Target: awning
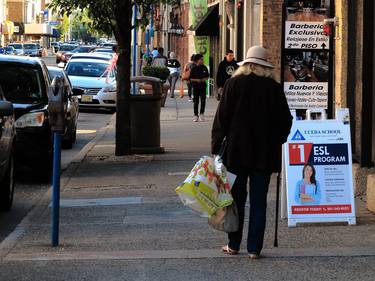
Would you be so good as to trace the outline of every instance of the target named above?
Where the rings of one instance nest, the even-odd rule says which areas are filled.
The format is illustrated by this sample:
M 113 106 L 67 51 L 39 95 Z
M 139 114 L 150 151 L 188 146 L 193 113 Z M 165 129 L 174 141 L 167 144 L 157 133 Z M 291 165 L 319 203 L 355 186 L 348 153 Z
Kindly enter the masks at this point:
M 190 26 L 189 30 L 195 32 L 195 36 L 219 36 L 219 4 L 215 4 L 215 5 L 209 7 L 206 14 L 205 15 L 195 26 Z

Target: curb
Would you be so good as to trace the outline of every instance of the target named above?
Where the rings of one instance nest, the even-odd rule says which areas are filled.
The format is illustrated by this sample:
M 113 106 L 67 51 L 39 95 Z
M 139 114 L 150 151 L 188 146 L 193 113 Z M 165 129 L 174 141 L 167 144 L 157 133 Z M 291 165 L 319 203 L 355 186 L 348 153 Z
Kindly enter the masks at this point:
M 18 241 L 26 232 L 33 221 L 33 218 L 38 217 L 44 212 L 46 207 L 48 207 L 52 192 L 52 185 L 50 187 L 41 197 L 41 198 L 15 228 L 0 244 L 0 261 L 3 261 L 5 257 L 9 254 L 16 245 Z M 61 190 L 63 190 L 69 182 L 71 178 L 87 155 L 103 137 L 111 126 L 113 125 L 116 119 L 116 113 L 111 118 L 109 124 L 101 128 L 93 139 L 83 147 L 81 151 L 74 157 L 70 163 L 61 168 Z

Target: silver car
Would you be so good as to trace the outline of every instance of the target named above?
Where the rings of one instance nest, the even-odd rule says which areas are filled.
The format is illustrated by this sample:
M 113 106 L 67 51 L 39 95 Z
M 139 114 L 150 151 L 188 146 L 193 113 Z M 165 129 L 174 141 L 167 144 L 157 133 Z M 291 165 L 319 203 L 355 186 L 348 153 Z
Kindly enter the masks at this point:
M 10 47 L 13 47 L 14 48 L 16 53 L 14 54 L 18 55 L 22 55 L 24 54 L 24 50 L 23 45 L 22 43 L 12 43 L 7 45 Z
M 111 68 L 112 64 L 110 60 L 104 60 L 92 58 L 71 58 L 65 66 L 65 71 L 69 78 L 74 88 L 80 88 L 84 90 L 85 94 L 78 97 L 80 106 L 84 107 L 105 108 L 115 110 L 116 106 L 116 82 L 115 75 L 116 71 L 115 67 Z
M 40 55 L 39 52 L 39 46 L 37 44 L 33 43 L 26 43 L 24 44 L 23 45 L 24 51 L 24 55 L 32 57 L 38 57 Z

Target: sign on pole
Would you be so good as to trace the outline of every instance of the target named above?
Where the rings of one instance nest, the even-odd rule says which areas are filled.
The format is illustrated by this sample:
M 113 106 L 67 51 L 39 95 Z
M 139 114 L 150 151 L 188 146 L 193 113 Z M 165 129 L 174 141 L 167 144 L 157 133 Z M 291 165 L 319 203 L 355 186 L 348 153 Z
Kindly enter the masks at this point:
M 350 224 L 356 224 L 355 213 L 354 196 L 352 170 L 352 160 L 350 134 L 350 126 L 347 112 L 346 116 L 340 120 L 306 120 L 294 122 L 287 142 L 284 146 L 287 198 L 288 226 L 294 226 L 300 222 L 337 222 L 344 221 Z
M 324 35 L 324 19 L 329 18 L 331 11 L 331 0 L 315 1 L 303 1 L 287 0 L 285 4 L 284 18 L 285 22 L 284 26 L 283 55 L 282 59 L 283 63 L 283 71 L 282 75 L 285 93 L 290 109 L 306 109 L 329 108 L 329 97 L 331 78 L 330 71 L 331 59 L 330 36 Z

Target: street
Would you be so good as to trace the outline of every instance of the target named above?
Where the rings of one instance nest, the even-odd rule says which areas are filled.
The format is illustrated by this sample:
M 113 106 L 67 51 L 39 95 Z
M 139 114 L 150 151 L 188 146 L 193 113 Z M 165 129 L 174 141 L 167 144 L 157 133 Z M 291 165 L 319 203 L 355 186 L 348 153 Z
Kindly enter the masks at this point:
M 31 179 L 25 178 L 21 175 L 18 179 L 16 183 L 13 206 L 10 212 L 0 213 L 0 242 L 7 236 L 41 198 L 44 193 L 51 187 L 47 184 L 42 184 L 35 182 Z M 98 130 L 107 125 L 112 115 L 107 111 L 80 109 L 77 132 L 77 139 L 72 149 L 62 149 L 62 168 L 65 169 L 73 159 L 84 147 L 88 143 L 96 136 Z M 50 56 L 42 58 L 48 66 L 56 66 L 55 56 Z
M 333 0 L 200 0 L 94 1 L 72 0 L 0 0 L 0 281 L 248 281 L 283 281 L 296 280 L 319 281 L 375 281 L 375 0 Z M 61 144 L 62 150 L 53 150 Z

